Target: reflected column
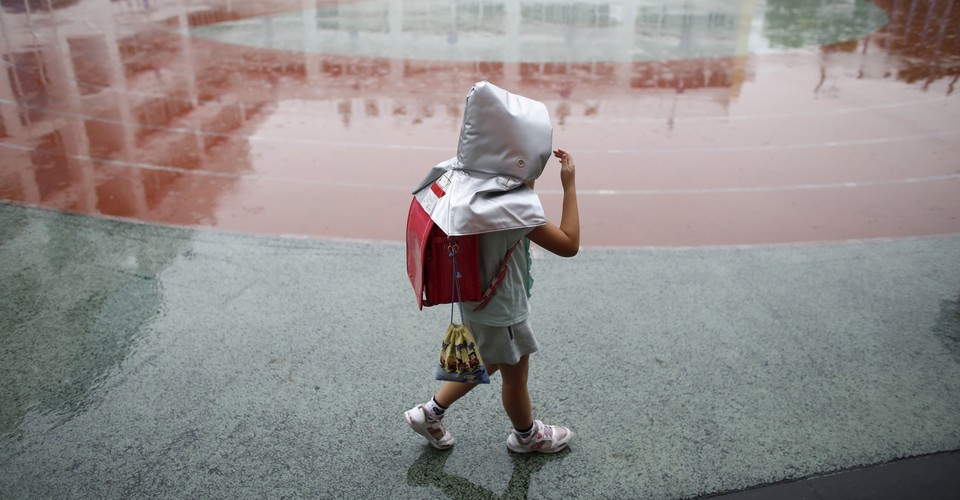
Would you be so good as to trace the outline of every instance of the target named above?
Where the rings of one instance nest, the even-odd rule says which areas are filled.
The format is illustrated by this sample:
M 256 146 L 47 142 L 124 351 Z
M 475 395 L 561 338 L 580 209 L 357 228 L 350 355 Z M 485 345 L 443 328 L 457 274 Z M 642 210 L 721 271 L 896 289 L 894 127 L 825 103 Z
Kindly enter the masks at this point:
M 303 9 L 302 18 L 303 31 L 302 36 L 306 76 L 309 85 L 305 92 L 313 96 L 322 96 L 330 89 L 330 78 L 329 69 L 326 65 L 327 56 L 320 51 L 322 44 L 321 38 L 324 34 L 321 29 L 319 21 L 322 14 L 321 8 L 327 9 L 331 7 L 318 7 L 317 3 L 327 5 L 319 0 L 301 0 L 301 5 Z
M 404 18 L 404 9 L 403 0 L 390 0 L 388 14 L 388 36 L 392 47 L 402 47 L 403 40 Z M 401 58 L 401 54 L 394 52 L 393 57 L 390 58 L 390 73 L 396 78 L 402 78 L 404 71 L 403 61 L 406 57 L 405 53 Z
M 178 22 L 180 29 L 180 58 L 183 75 L 186 79 L 187 95 L 193 110 L 197 110 L 201 108 L 196 74 L 197 68 L 193 50 L 193 38 L 190 34 L 189 9 L 189 0 L 181 0 L 179 5 Z M 194 127 L 192 133 L 199 162 L 199 166 L 205 165 L 208 161 L 206 141 L 202 128 Z M 232 11 L 232 4 L 228 1 L 226 5 L 226 11 Z M 174 100 L 179 94 L 178 89 L 174 89 Z M 242 104 L 238 107 L 242 113 L 244 108 Z
M 633 54 L 636 43 L 637 0 L 627 0 L 622 6 L 620 22 L 619 37 L 617 45 L 620 49 L 620 54 L 619 59 L 621 63 L 616 66 L 618 86 L 623 89 L 629 89 L 633 75 Z
M 312 85 L 316 82 L 320 70 L 319 66 L 320 62 L 314 51 L 320 46 L 319 39 L 319 33 L 317 23 L 317 13 L 316 0 L 301 0 L 302 31 L 302 50 L 307 81 Z
M 178 22 L 180 33 L 180 39 L 182 59 L 182 64 L 185 69 L 185 75 L 187 79 L 187 88 L 190 101 L 193 108 L 197 108 L 199 105 L 197 86 L 192 48 L 192 38 L 189 31 L 190 27 L 189 20 L 189 9 L 188 0 L 181 0 L 179 5 Z M 228 2 L 228 11 L 230 8 L 230 3 Z
M 519 0 L 505 0 L 505 22 L 504 27 L 506 44 L 503 55 L 504 73 L 504 79 L 506 87 L 511 88 L 519 85 L 521 78 L 519 48 L 520 41 L 521 9 Z
M 737 39 L 733 64 L 730 75 L 729 97 L 737 97 L 746 78 L 746 67 L 749 55 L 754 16 L 754 4 L 755 0 L 741 0 L 740 3 L 738 24 L 737 31 Z
M 105 59 L 108 74 L 109 88 L 101 90 L 112 97 L 112 105 L 116 107 L 121 123 L 122 137 L 121 156 L 125 163 L 122 176 L 123 183 L 128 189 L 126 193 L 110 192 L 115 196 L 122 196 L 134 213 L 123 215 L 141 217 L 147 214 L 148 208 L 141 169 L 135 167 L 136 143 L 135 129 L 138 125 L 132 111 L 131 96 L 117 39 L 117 30 L 111 0 L 95 0 L 92 10 L 100 16 L 98 28 L 104 32 Z M 119 170 L 115 168 L 103 168 L 104 171 L 115 172 L 111 177 L 120 178 Z M 73 58 L 75 63 L 79 59 Z
M 13 139 L 14 144 L 2 148 L 2 155 L 3 163 L 0 167 L 0 173 L 7 169 L 15 170 L 22 202 L 34 205 L 40 204 L 41 195 L 32 166 L 30 152 L 24 148 L 15 146 L 26 143 L 26 128 L 21 121 L 18 110 L 17 99 L 14 89 L 14 82 L 10 80 L 13 73 L 8 65 L 13 65 L 13 59 L 9 58 L 0 68 L 0 97 L 3 101 L 0 105 L 0 118 L 6 135 Z M 9 26 L 4 16 L 2 8 L 0 8 L 0 25 L 3 29 L 4 50 L 2 55 L 6 56 L 14 52 L 10 38 Z
M 392 47 L 402 47 L 403 42 L 404 18 L 404 4 L 403 0 L 390 0 L 388 8 L 388 35 L 390 43 Z M 406 53 L 395 52 L 389 60 L 390 76 L 398 82 L 404 79 L 406 59 Z M 400 95 L 394 95 L 390 100 L 390 105 L 395 115 L 400 114 L 406 114 L 406 105 L 403 101 L 404 97 Z
M 12 61 L 0 66 L 0 77 L 0 98 L 10 102 L 0 103 L 0 124 L 2 124 L 2 128 L 8 135 L 16 137 L 22 135 L 23 128 L 18 115 L 12 83 L 10 80 L 11 71 L 8 70 L 7 64 L 12 64 Z M 11 54 L 14 48 L 11 46 L 9 22 L 3 9 L 0 7 L 0 29 L 3 33 L 2 37 L 4 46 L 3 55 Z

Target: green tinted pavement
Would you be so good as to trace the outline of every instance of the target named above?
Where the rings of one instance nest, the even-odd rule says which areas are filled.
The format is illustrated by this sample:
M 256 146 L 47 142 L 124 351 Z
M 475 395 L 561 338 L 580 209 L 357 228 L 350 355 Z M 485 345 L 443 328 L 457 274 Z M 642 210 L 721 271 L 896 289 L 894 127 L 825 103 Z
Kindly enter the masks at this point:
M 572 260 L 537 254 L 534 322 L 543 348 L 532 360 L 531 389 L 536 417 L 573 428 L 578 433 L 570 451 L 554 456 L 513 456 L 504 448 L 508 423 L 499 406 L 498 380 L 466 397 L 446 418 L 459 442 L 450 452 L 436 452 L 404 425 L 401 412 L 433 394 L 432 363 L 450 310 L 440 307 L 419 313 L 405 277 L 402 245 L 265 238 L 113 222 L 0 204 L 0 497 L 390 497 L 399 498 L 582 497 L 681 498 L 727 491 L 960 447 L 960 310 L 960 237 L 758 248 L 586 250 Z

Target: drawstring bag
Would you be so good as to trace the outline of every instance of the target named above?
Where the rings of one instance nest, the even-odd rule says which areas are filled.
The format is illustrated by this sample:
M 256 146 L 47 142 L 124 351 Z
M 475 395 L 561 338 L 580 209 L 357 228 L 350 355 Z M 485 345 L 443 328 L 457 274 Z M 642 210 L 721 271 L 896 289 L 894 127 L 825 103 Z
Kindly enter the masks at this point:
M 473 335 L 463 321 L 462 297 L 459 283 L 461 276 L 458 265 L 457 256 L 460 251 L 458 241 L 450 240 L 447 246 L 448 255 L 451 259 L 453 268 L 451 295 L 457 298 L 456 303 L 451 303 L 451 313 L 450 322 L 442 342 L 436 376 L 437 380 L 475 384 L 491 382 Z M 454 322 L 455 309 L 458 305 L 460 309 L 460 324 Z
M 472 334 L 465 324 L 450 323 L 442 342 L 439 363 L 436 376 L 437 380 L 450 381 L 474 384 L 490 382 L 489 376 L 484 365 Z

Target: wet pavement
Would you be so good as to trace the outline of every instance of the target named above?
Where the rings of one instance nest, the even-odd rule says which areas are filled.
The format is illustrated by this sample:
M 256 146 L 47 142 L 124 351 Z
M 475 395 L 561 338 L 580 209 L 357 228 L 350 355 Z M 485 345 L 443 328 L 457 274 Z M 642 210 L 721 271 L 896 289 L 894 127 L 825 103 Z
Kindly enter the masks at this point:
M 1 0 L 0 106 L 0 498 L 97 497 L 685 498 L 729 494 L 731 498 L 947 498 L 957 486 L 960 440 L 960 124 L 955 89 L 960 72 L 960 6 L 951 0 L 669 2 L 665 1 L 573 2 L 290 1 Z M 531 388 L 537 417 L 570 426 L 578 433 L 571 451 L 549 457 L 510 456 L 496 382 L 459 403 L 447 420 L 459 443 L 448 453 L 435 452 L 405 427 L 400 413 L 433 393 L 431 360 L 449 311 L 418 311 L 403 270 L 402 228 L 411 190 L 430 166 L 453 155 L 466 91 L 480 78 L 547 103 L 555 123 L 554 141 L 577 158 L 584 250 L 572 260 L 535 254 L 534 322 L 543 348 L 533 361 Z M 560 184 L 549 167 L 537 187 L 550 218 L 559 216 Z
M 504 446 L 509 422 L 500 409 L 499 378 L 452 407 L 446 421 L 459 440 L 452 451 L 438 454 L 404 424 L 401 413 L 434 393 L 433 360 L 450 311 L 441 307 L 419 312 L 402 268 L 403 245 L 280 238 L 199 231 L 113 221 L 1 205 L 0 288 L 2 347 L 0 494 L 3 498 L 78 497 L 240 497 L 487 498 L 491 497 L 684 498 L 734 491 L 960 448 L 959 268 L 960 237 L 744 249 L 585 249 L 572 260 L 536 255 L 533 321 L 543 348 L 532 361 L 530 386 L 537 418 L 570 426 L 578 435 L 569 452 L 549 457 L 512 457 Z M 914 475 L 921 484 L 939 476 Z

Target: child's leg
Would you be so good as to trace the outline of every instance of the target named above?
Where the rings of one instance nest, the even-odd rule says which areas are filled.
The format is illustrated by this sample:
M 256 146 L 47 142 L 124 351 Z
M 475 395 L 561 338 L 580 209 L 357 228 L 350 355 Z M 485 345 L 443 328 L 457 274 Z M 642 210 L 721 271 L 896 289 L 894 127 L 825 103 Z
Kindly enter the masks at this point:
M 510 451 L 517 453 L 528 453 L 532 452 L 549 453 L 555 453 L 566 449 L 574 434 L 566 427 L 542 424 L 542 421 L 533 421 L 529 394 L 527 388 L 528 362 L 528 356 L 523 356 L 516 365 L 500 365 L 500 370 L 503 378 L 502 391 L 503 405 L 515 429 L 507 437 L 507 446 Z
M 442 383 L 434 398 L 435 401 L 444 408 L 449 408 L 451 405 L 471 391 L 478 384 L 473 384 L 447 381 Z
M 499 369 L 502 375 L 502 400 L 503 406 L 515 429 L 522 430 L 529 429 L 533 422 L 530 398 L 527 386 L 529 356 L 525 354 L 516 365 L 499 364 Z
M 443 382 L 433 399 L 424 404 L 419 404 L 404 413 L 405 422 L 416 432 L 424 436 L 433 447 L 439 449 L 447 449 L 453 446 L 455 440 L 453 436 L 445 427 L 442 421 L 445 409 L 475 388 L 479 384 L 473 384 L 454 382 Z M 487 365 L 488 374 L 492 376 L 498 369 L 496 365 Z
M 449 408 L 454 403 L 473 389 L 480 384 L 475 384 L 455 382 L 451 382 L 447 381 L 442 383 L 434 398 L 437 403 L 445 408 Z M 487 365 L 488 376 L 492 376 L 498 369 L 498 365 Z

